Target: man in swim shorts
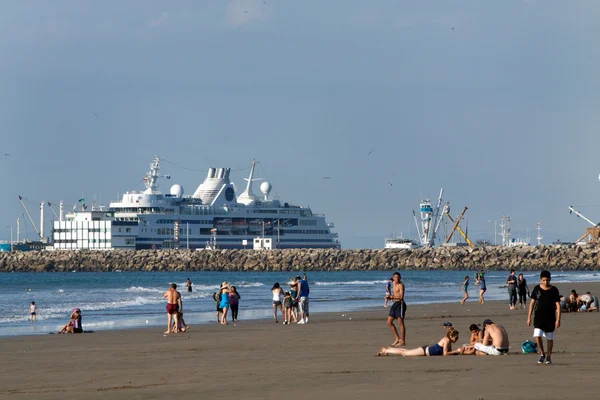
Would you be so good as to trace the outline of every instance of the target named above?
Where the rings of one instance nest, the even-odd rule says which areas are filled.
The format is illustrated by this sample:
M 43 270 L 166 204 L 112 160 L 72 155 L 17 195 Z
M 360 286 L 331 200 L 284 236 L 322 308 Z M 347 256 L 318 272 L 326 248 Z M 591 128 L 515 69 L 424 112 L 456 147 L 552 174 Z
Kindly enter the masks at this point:
M 495 355 L 493 356 L 507 354 L 509 350 L 509 342 L 508 335 L 504 327 L 493 323 L 490 319 L 484 320 L 482 325 L 484 332 L 482 343 L 475 343 L 474 347 L 477 355 Z
M 167 304 L 166 308 L 168 317 L 168 329 L 163 333 L 167 334 L 171 333 L 172 319 L 174 319 L 175 326 L 173 330 L 173 334 L 178 332 L 177 326 L 178 328 L 178 312 L 182 312 L 182 301 L 180 293 L 176 290 L 177 286 L 174 282 L 164 295 L 163 298 L 167 298 Z
M 404 300 L 404 295 L 405 289 L 404 285 L 401 281 L 401 276 L 399 272 L 395 272 L 393 275 L 393 280 L 391 293 L 389 297 L 393 302 L 387 319 L 387 323 L 395 336 L 395 340 L 392 346 L 400 346 L 405 345 L 405 328 L 404 319 L 407 306 Z M 400 331 L 400 335 L 399 335 L 394 322 L 397 318 Z
M 545 269 L 540 275 L 540 284 L 535 286 L 531 294 L 531 301 L 528 314 L 527 323 L 530 327 L 533 321 L 534 335 L 541 356 L 538 360 L 538 364 L 553 364 L 551 359 L 553 348 L 553 336 L 555 329 L 560 327 L 561 314 L 560 303 L 560 297 L 558 289 L 550 284 L 551 278 L 551 273 Z M 542 337 L 546 337 L 547 349 L 547 354 L 544 350 Z

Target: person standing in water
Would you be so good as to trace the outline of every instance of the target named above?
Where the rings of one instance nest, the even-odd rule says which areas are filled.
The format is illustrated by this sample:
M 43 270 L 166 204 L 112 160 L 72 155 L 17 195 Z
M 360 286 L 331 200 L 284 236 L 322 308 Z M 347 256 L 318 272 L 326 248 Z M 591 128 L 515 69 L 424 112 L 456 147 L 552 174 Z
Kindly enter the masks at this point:
M 393 302 L 387 319 L 387 323 L 395 336 L 395 340 L 392 346 L 401 346 L 405 345 L 405 326 L 404 321 L 406 309 L 406 304 L 404 300 L 405 287 L 401 280 L 401 276 L 399 272 L 395 272 L 393 275 L 392 291 L 390 297 Z M 394 322 L 397 318 L 400 331 L 400 335 L 399 335 Z
M 36 312 L 36 308 L 35 301 L 32 301 L 30 305 L 30 321 L 35 322 L 36 322 L 36 317 L 37 313 Z
M 192 283 L 188 277 L 186 283 L 186 284 L 188 292 L 191 293 L 192 291 Z

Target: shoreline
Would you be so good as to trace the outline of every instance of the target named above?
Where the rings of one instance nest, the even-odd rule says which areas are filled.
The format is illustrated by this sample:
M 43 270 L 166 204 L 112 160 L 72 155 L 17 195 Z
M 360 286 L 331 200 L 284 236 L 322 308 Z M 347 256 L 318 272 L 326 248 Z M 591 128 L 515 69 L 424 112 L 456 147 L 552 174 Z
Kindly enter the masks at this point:
M 488 318 L 506 327 L 512 345 L 508 355 L 496 357 L 459 356 L 445 357 L 374 357 L 380 347 L 390 345 L 394 338 L 385 322 L 389 308 L 340 313 L 313 313 L 307 325 L 273 323 L 266 320 L 240 321 L 236 326 L 211 324 L 193 325 L 187 333 L 164 335 L 161 327 L 106 331 L 80 335 L 51 335 L 0 337 L 0 355 L 7 367 L 0 378 L 0 399 L 21 396 L 25 398 L 54 399 L 85 393 L 85 398 L 160 398 L 198 393 L 215 398 L 273 399 L 282 397 L 300 399 L 308 397 L 362 399 L 376 392 L 380 396 L 404 395 L 448 399 L 491 399 L 570 398 L 597 394 L 597 361 L 599 354 L 600 312 L 563 314 L 562 325 L 556 333 L 553 366 L 537 365 L 537 354 L 521 354 L 520 344 L 532 336 L 533 328 L 526 325 L 527 310 L 509 311 L 506 299 L 462 306 L 458 302 L 426 305 L 408 305 L 406 321 L 408 348 L 432 344 L 444 335 L 443 321 L 451 321 L 461 335 L 457 346 L 469 340 L 468 326 Z M 574 289 L 600 293 L 600 283 L 556 284 L 562 294 Z M 570 386 L 564 382 L 578 382 Z
M 156 308 L 150 313 L 115 314 L 112 318 L 107 314 L 86 314 L 84 309 L 84 319 L 83 324 L 84 330 L 97 333 L 101 332 L 131 330 L 161 327 L 165 324 L 164 307 L 158 303 Z M 360 312 L 371 312 L 383 309 L 381 305 L 383 299 L 373 299 L 366 301 L 327 301 L 313 299 L 310 306 L 315 315 Z M 59 330 L 68 318 L 51 321 L 40 320 L 36 323 L 25 321 L 13 324 L 7 323 L 0 325 L 0 337 L 37 336 L 51 334 Z M 214 310 L 206 311 L 206 305 L 214 307 L 212 300 L 202 298 L 184 302 L 185 319 L 188 324 L 194 326 L 206 326 L 216 323 Z M 246 306 L 240 308 L 240 316 L 244 322 L 272 322 L 272 310 L 270 306 L 265 306 L 261 303 L 260 307 Z M 450 301 L 446 296 L 442 299 L 433 297 L 429 298 L 421 296 L 418 300 L 412 301 L 415 288 L 406 294 L 409 306 L 451 305 L 459 301 L 463 294 L 457 291 L 457 296 Z M 488 285 L 488 290 L 486 294 L 486 302 L 507 302 L 506 289 L 501 286 L 492 286 Z M 561 289 L 561 294 L 566 294 L 570 291 L 569 287 L 584 289 L 600 282 L 585 281 L 574 283 L 559 283 L 555 284 Z M 477 303 L 478 290 L 477 286 L 473 286 L 470 291 L 470 298 L 465 305 L 476 307 Z M 530 280 L 529 285 L 531 290 L 534 285 Z M 198 310 L 199 304 L 204 310 Z M 436 295 L 432 291 L 431 296 Z

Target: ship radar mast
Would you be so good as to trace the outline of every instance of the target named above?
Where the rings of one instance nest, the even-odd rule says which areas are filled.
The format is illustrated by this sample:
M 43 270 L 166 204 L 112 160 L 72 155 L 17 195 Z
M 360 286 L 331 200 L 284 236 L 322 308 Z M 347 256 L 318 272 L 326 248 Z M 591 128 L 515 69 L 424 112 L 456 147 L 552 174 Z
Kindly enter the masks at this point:
M 154 160 L 150 165 L 150 170 L 144 178 L 144 183 L 147 189 L 144 192 L 145 194 L 158 193 L 158 178 L 163 177 L 163 175 L 159 174 L 160 166 L 160 162 L 161 158 L 157 156 Z M 166 179 L 170 179 L 170 175 L 165 175 Z
M 252 191 L 252 181 L 262 180 L 264 178 L 253 178 L 254 174 L 255 167 L 256 161 L 253 159 L 250 173 L 248 178 L 243 178 L 248 182 L 246 188 L 243 193 L 242 192 L 238 198 L 238 202 L 243 204 L 248 205 L 252 203 L 257 200 L 257 198 Z

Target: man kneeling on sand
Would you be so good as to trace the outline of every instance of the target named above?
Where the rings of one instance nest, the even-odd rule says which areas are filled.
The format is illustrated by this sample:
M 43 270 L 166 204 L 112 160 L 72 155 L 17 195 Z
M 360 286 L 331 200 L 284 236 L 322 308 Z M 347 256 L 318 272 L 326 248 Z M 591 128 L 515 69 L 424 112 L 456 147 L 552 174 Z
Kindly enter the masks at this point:
M 509 350 L 509 342 L 508 335 L 504 327 L 493 323 L 490 319 L 485 319 L 482 325 L 484 332 L 482 343 L 475 343 L 474 347 L 477 355 L 500 355 L 507 354 Z

